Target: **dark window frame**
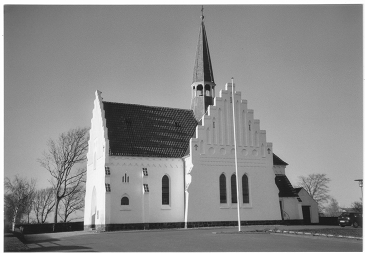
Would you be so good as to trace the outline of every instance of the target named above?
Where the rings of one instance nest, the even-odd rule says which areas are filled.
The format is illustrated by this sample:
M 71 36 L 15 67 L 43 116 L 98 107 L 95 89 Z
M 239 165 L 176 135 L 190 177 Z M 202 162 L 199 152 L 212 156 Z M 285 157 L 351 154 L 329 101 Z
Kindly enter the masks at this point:
M 168 176 L 166 175 L 165 174 L 162 178 L 162 205 L 170 205 L 170 180 Z
M 237 195 L 236 180 L 236 176 L 234 173 L 231 177 L 231 203 L 233 204 L 237 204 Z
M 250 203 L 249 200 L 249 182 L 247 174 L 244 174 L 242 177 L 242 192 L 243 204 L 247 204 Z
M 226 178 L 225 174 L 222 173 L 219 178 L 219 182 L 220 198 L 220 203 L 222 204 L 226 204 L 227 202 L 227 195 L 226 182 Z

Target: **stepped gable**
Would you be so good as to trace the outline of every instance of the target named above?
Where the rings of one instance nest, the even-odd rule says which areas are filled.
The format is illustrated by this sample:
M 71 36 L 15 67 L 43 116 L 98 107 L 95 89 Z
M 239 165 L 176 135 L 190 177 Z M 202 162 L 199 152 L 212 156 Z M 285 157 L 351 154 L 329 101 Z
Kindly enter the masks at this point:
M 286 175 L 276 175 L 275 180 L 275 182 L 279 190 L 279 197 L 298 197 L 298 195 L 294 189 Z
M 197 123 L 194 116 L 193 111 L 189 110 L 161 107 L 157 107 L 123 103 L 103 102 L 104 109 L 109 142 L 109 155 L 116 156 L 162 157 L 171 158 L 180 158 L 189 153 L 189 140 L 194 136 Z

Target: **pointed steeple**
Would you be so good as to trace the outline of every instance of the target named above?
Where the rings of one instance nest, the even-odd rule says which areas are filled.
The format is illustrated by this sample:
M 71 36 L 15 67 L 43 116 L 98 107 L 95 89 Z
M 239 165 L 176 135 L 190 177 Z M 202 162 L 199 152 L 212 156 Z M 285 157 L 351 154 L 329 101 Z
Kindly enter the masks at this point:
M 214 83 L 213 71 L 210 56 L 208 42 L 205 29 L 203 12 L 203 8 L 202 6 L 201 26 L 200 28 L 198 42 L 196 54 L 194 70 L 193 75 L 193 82 L 206 81 L 208 81 Z
M 193 73 L 192 94 L 191 108 L 194 112 L 195 118 L 199 121 L 207 111 L 208 107 L 214 103 L 215 92 L 214 92 L 216 84 L 214 82 L 213 72 L 210 55 L 207 37 L 206 34 L 204 22 L 203 7 L 202 9 L 201 23 L 197 48 L 194 69 Z

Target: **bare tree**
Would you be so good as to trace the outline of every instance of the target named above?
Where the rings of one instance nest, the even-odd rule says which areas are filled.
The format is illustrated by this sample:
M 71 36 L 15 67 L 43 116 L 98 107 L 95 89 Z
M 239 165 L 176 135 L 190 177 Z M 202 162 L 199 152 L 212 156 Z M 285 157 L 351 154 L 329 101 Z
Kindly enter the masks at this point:
M 87 169 L 83 168 L 75 168 L 75 165 L 82 163 L 86 160 L 86 154 L 88 146 L 88 128 L 78 128 L 76 129 L 72 129 L 65 133 L 62 133 L 57 140 L 50 139 L 47 144 L 48 150 L 43 154 L 43 158 L 38 160 L 42 166 L 51 174 L 52 178 L 51 182 L 53 186 L 55 198 L 54 217 L 53 221 L 54 223 L 53 229 L 55 232 L 57 221 L 59 204 L 61 200 L 74 192 L 82 182 Z
M 33 197 L 36 181 L 32 178 L 30 182 L 25 178 L 19 177 L 17 174 L 12 181 L 8 178 L 5 178 L 5 191 L 6 191 L 4 200 L 6 212 L 9 218 L 11 216 L 12 230 L 13 232 L 15 229 L 15 223 L 19 222 L 22 217 L 27 211 L 28 206 L 31 205 L 31 201 Z
M 63 222 L 68 222 L 74 219 L 78 219 L 76 218 L 70 219 L 69 218 L 71 214 L 83 209 L 84 205 L 84 201 L 85 191 L 83 186 L 80 186 L 70 194 L 61 200 L 59 213 L 59 217 L 61 218 Z
M 362 213 L 362 198 L 360 201 L 356 201 L 352 203 L 351 207 L 354 211 Z
M 329 200 L 329 204 L 324 208 L 324 212 L 327 217 L 338 217 L 341 213 L 339 205 L 337 201 L 337 200 L 332 197 L 330 197 Z
M 29 224 L 30 222 L 30 213 L 32 212 L 32 208 L 34 200 L 35 194 L 33 194 L 29 197 L 28 202 L 29 203 L 25 206 L 24 211 L 24 215 L 26 216 L 24 220 L 23 219 L 22 223 Z
M 35 214 L 37 222 L 38 223 L 45 223 L 48 215 L 52 211 L 55 204 L 54 199 L 54 193 L 52 188 L 45 188 L 47 189 L 43 189 L 36 191 L 35 196 L 33 204 L 33 210 Z
M 311 174 L 307 176 L 309 177 L 299 176 L 299 181 L 297 185 L 297 187 L 303 187 L 314 200 L 318 203 L 319 210 L 321 213 L 324 209 L 324 203 L 328 203 L 327 202 L 330 196 L 327 193 L 329 192 L 327 183 L 328 184 L 330 181 L 330 179 L 326 177 L 326 174 Z

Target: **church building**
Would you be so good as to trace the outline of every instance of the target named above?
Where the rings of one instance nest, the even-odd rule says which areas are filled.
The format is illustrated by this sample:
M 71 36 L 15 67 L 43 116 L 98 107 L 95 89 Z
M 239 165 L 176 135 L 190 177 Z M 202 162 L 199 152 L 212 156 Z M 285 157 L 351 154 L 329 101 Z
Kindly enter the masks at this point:
M 237 225 L 237 206 L 239 206 L 241 224 L 280 224 L 284 220 L 299 224 L 303 219 L 301 201 L 285 174 L 286 163 L 274 154 L 273 144 L 266 141 L 266 131 L 260 128 L 260 120 L 254 118 L 254 111 L 248 107 L 247 100 L 242 99 L 239 91 L 232 92 L 233 82 L 227 83 L 221 91 L 216 90 L 203 15 L 201 21 L 191 89 L 191 109 L 182 109 L 111 102 L 104 101 L 100 91 L 96 91 L 91 123 L 89 146 L 87 157 L 87 176 L 84 215 L 84 229 L 94 228 L 103 231 L 123 229 L 141 229 L 145 228 L 215 226 Z M 235 109 L 236 149 L 235 151 L 233 124 L 233 102 Z M 237 154 L 238 174 L 235 168 L 235 152 Z M 237 197 L 237 186 L 240 193 Z

